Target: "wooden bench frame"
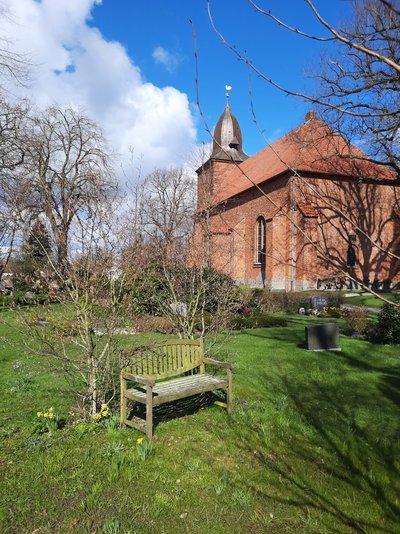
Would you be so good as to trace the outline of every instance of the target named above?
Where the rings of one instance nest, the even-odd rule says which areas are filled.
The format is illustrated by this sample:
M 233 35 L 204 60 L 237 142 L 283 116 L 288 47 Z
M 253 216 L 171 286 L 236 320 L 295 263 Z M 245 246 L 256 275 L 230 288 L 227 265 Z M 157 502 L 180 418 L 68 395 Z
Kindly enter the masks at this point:
M 203 339 L 199 340 L 168 340 L 164 344 L 132 351 L 123 351 L 121 355 L 121 410 L 120 414 L 121 424 L 133 427 L 145 432 L 150 440 L 153 434 L 153 407 L 171 401 L 218 389 L 226 389 L 226 408 L 229 415 L 232 409 L 232 364 L 204 357 Z M 138 402 L 146 405 L 146 421 L 137 417 L 127 419 L 127 400 Z M 215 377 L 206 373 L 205 368 L 206 364 L 226 369 L 226 379 Z M 138 383 L 139 387 L 128 388 L 128 381 Z

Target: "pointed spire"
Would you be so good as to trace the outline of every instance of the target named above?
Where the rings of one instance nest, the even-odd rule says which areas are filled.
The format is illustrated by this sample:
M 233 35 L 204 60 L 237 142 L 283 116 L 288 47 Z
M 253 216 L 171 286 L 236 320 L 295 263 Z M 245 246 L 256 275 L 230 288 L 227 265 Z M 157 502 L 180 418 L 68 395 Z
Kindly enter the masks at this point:
M 232 87 L 226 84 L 226 103 L 225 108 L 217 123 L 214 133 L 213 149 L 211 159 L 233 160 L 239 162 L 243 161 L 249 157 L 242 151 L 242 136 L 240 127 L 238 122 L 231 110 L 229 102 L 230 92 Z

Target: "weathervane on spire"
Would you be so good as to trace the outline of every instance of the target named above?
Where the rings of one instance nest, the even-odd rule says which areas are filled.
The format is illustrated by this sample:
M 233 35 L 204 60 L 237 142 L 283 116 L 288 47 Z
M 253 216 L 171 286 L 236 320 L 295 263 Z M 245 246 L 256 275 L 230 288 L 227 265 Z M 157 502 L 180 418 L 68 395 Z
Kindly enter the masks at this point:
M 232 89 L 233 88 L 229 85 L 225 85 L 226 92 L 226 96 L 228 100 L 230 96 L 230 92 Z

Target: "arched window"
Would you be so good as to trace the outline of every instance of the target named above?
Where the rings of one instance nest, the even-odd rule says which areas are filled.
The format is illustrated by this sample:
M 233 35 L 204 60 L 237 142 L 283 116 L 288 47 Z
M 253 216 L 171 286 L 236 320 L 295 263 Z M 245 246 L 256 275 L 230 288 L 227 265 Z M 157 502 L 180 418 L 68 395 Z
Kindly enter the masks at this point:
M 256 222 L 255 248 L 255 263 L 260 264 L 265 264 L 266 240 L 266 223 L 264 217 L 259 217 Z

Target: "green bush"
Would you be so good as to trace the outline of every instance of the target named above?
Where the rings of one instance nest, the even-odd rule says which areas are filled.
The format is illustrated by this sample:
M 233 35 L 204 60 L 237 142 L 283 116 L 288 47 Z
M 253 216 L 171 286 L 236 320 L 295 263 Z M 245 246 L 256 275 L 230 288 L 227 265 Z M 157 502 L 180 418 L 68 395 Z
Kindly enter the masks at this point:
M 165 317 L 147 315 L 138 316 L 133 319 L 132 323 L 138 332 L 146 333 L 151 332 L 156 332 L 166 334 L 170 334 L 175 333 L 174 325 L 171 320 Z
M 16 291 L 11 295 L 0 295 L 0 306 L 6 307 L 10 307 L 32 305 L 40 305 L 44 304 L 48 302 L 48 296 L 47 292 L 43 291 L 34 294 L 34 298 L 26 298 L 26 290 L 22 291 Z
M 400 344 L 400 308 L 390 304 L 384 304 L 378 318 L 378 322 L 372 336 L 372 341 L 380 343 L 393 344 Z
M 206 305 L 205 310 L 211 313 L 211 314 L 215 312 L 219 309 L 219 302 L 221 295 L 221 290 L 227 293 L 234 293 L 235 285 L 233 279 L 229 276 L 209 268 L 205 268 L 203 276 L 205 289 L 205 297 Z
M 18 277 L 13 277 L 12 280 L 12 284 L 14 291 L 21 293 L 25 293 L 27 291 L 32 291 L 32 285 L 27 283 L 26 281 Z
M 3 307 L 8 307 L 12 305 L 13 301 L 13 297 L 10 295 L 1 295 L 0 298 L 0 306 Z
M 205 311 L 205 312 L 197 314 L 195 318 L 195 330 L 198 331 L 202 331 L 203 327 L 203 325 L 205 329 L 209 329 L 212 324 L 213 320 L 213 315 L 209 312 Z
M 301 307 L 307 309 L 311 309 L 311 297 L 316 296 L 326 296 L 328 299 L 328 303 L 329 307 L 339 308 L 343 301 L 343 297 L 341 293 L 333 292 L 316 292 L 312 291 L 308 292 L 277 292 L 268 290 L 264 290 L 260 300 L 260 310 L 266 312 L 284 312 L 288 313 L 295 312 Z
M 156 316 L 163 314 L 160 305 L 160 301 L 163 297 L 166 291 L 165 283 L 161 266 L 154 262 L 145 268 L 137 278 L 133 277 L 134 282 L 130 288 L 128 283 L 123 298 L 127 308 L 135 316 L 142 314 Z
M 235 286 L 236 298 L 237 302 L 240 303 L 239 308 L 244 309 L 250 309 L 254 311 L 260 311 L 261 304 L 263 299 L 264 293 L 265 290 L 260 288 L 251 288 L 245 285 Z
M 148 315 L 161 316 L 165 311 L 165 307 L 168 302 L 173 302 L 175 298 L 184 303 L 188 303 L 194 294 L 204 289 L 205 310 L 210 313 L 214 313 L 219 309 L 221 300 L 221 291 L 225 297 L 232 294 L 232 299 L 236 301 L 236 293 L 237 289 L 231 277 L 209 268 L 198 268 L 172 265 L 164 268 L 156 263 L 151 263 L 136 280 L 134 286 L 125 294 L 125 299 L 133 311 L 134 315 Z M 174 294 L 172 295 L 169 282 L 173 284 Z
M 346 320 L 346 333 L 350 335 L 354 333 L 357 333 L 365 337 L 369 329 L 368 313 L 366 307 L 360 306 L 362 307 L 356 307 L 348 311 L 348 314 Z

